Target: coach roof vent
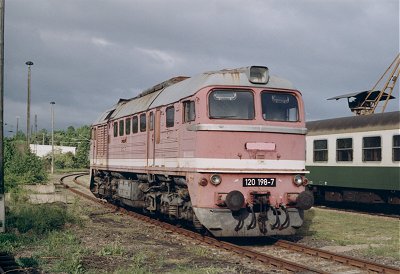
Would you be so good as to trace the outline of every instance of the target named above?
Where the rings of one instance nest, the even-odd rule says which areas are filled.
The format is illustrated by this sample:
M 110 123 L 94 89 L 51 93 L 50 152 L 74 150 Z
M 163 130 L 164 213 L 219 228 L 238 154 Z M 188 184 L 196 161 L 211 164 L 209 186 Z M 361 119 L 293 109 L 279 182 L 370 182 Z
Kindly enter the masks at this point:
M 261 66 L 251 66 L 246 72 L 246 74 L 250 82 L 254 84 L 267 84 L 269 79 L 269 71 L 267 67 Z
M 149 94 L 160 90 L 175 84 L 187 79 L 191 77 L 183 76 L 177 76 L 156 85 L 148 89 L 147 89 L 140 94 L 139 95 L 138 97 L 141 97 Z

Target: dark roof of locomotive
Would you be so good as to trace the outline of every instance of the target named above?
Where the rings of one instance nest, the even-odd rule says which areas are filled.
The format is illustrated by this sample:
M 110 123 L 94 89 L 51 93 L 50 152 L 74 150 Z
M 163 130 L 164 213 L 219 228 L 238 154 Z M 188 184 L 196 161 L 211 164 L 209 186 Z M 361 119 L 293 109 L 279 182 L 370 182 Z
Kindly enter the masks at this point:
M 316 135 L 335 134 L 342 133 L 361 132 L 366 131 L 375 131 L 400 128 L 400 111 L 394 111 L 396 112 L 391 112 L 367 115 L 355 116 L 330 119 L 314 121 L 307 122 L 306 125 L 308 131 L 307 135 L 311 136 Z
M 94 124 L 102 124 L 110 120 L 118 119 L 126 116 L 144 111 L 156 107 L 170 104 L 178 101 L 184 98 L 192 96 L 201 89 L 205 87 L 214 85 L 227 86 L 231 85 L 238 86 L 247 86 L 271 88 L 290 89 L 294 89 L 294 86 L 286 79 L 270 75 L 266 84 L 255 84 L 250 82 L 247 74 L 250 67 L 243 67 L 245 68 L 229 69 L 207 72 L 189 78 L 183 76 L 172 78 L 153 87 L 144 91 L 134 98 L 128 99 L 120 99 L 114 107 L 101 114 Z

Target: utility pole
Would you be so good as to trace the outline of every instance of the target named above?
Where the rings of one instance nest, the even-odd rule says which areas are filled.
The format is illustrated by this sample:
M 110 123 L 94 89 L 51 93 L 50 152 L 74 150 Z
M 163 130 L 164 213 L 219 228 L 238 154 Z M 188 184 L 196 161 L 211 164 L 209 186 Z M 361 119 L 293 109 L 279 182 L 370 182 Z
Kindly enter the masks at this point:
M 55 102 L 50 102 L 51 106 L 51 110 L 52 126 L 52 155 L 51 170 L 51 174 L 54 174 L 54 106 Z
M 30 144 L 30 133 L 31 129 L 30 122 L 30 111 L 31 93 L 31 67 L 33 64 L 33 62 L 32 61 L 28 61 L 25 63 L 28 67 L 28 80 L 27 99 L 27 128 L 26 132 L 27 136 L 26 135 L 27 141 L 27 147 L 29 150 Z
M 4 16 L 5 0 L 0 0 L 0 233 L 5 233 L 5 206 L 4 183 L 4 150 L 3 143 L 4 135 L 3 130 L 4 98 L 4 81 L 3 83 L 4 77 Z
M 35 128 L 34 132 L 35 134 L 35 142 L 36 144 L 37 134 L 37 114 L 35 114 L 35 123 L 34 128 Z
M 35 114 L 34 125 L 34 153 L 37 153 L 37 143 L 38 145 L 37 138 L 37 114 Z

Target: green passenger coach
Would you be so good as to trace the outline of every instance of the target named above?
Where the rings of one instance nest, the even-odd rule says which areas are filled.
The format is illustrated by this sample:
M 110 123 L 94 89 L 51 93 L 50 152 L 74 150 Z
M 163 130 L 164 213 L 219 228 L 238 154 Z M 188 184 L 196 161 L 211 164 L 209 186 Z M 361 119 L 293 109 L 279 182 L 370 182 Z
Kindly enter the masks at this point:
M 310 185 L 318 201 L 335 202 L 347 202 L 400 205 L 400 111 L 386 113 L 349 117 L 307 122 L 307 136 L 306 167 L 309 172 Z

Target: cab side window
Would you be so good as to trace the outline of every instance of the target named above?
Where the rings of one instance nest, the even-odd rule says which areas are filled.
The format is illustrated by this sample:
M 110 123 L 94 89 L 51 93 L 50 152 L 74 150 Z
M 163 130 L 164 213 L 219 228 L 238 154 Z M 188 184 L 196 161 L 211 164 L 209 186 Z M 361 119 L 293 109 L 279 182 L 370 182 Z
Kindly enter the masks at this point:
M 166 127 L 174 127 L 174 117 L 175 111 L 174 106 L 170 106 L 172 107 L 167 107 L 166 110 Z
M 138 131 L 138 118 L 139 117 L 135 116 L 132 118 L 132 133 L 137 133 Z
M 115 122 L 113 124 L 113 136 L 116 137 L 118 136 L 118 124 L 119 123 Z
M 140 132 L 145 132 L 146 130 L 146 114 L 144 113 L 140 115 Z
M 184 108 L 183 117 L 183 122 L 185 123 L 190 122 L 195 120 L 195 102 L 193 101 L 186 101 L 184 102 L 183 103 L 183 110 Z
M 125 121 L 125 134 L 128 135 L 130 134 L 131 128 L 131 118 L 127 118 Z
M 124 120 L 120 120 L 119 123 L 119 136 L 123 136 L 124 134 Z

